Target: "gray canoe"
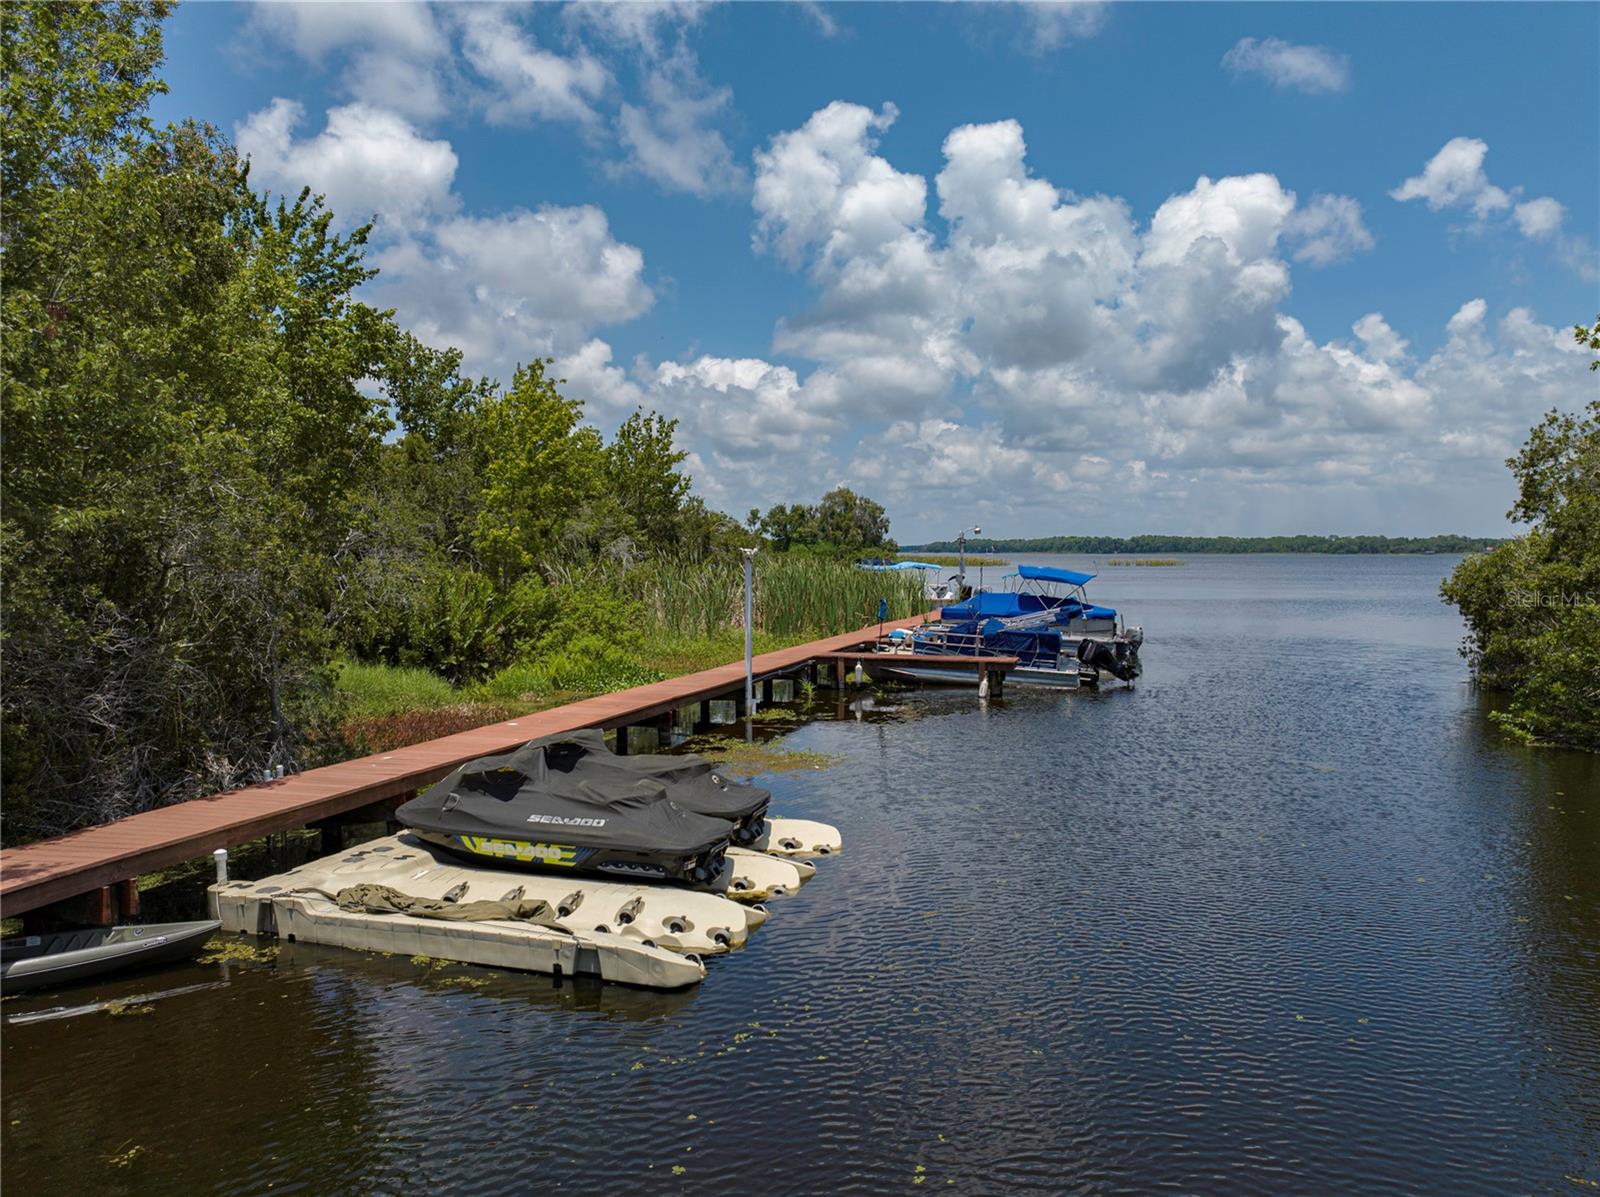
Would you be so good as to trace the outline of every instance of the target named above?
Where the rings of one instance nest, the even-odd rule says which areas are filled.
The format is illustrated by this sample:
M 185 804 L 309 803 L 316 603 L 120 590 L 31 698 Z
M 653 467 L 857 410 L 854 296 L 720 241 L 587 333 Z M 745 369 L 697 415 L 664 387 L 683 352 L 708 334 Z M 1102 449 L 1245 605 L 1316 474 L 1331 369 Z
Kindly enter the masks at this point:
M 216 919 L 175 923 L 119 926 L 45 935 L 21 936 L 0 941 L 0 989 L 8 993 L 61 986 L 115 972 L 128 971 L 192 957 L 221 925 Z

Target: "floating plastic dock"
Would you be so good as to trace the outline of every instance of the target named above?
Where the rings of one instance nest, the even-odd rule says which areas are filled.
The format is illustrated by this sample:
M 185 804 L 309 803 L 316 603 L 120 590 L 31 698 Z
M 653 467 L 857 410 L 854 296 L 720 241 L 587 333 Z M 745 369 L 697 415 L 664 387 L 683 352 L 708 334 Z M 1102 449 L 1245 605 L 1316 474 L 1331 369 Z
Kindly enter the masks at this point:
M 608 880 L 602 876 L 547 874 L 482 866 L 461 861 L 408 832 L 375 840 L 256 881 L 224 881 L 210 887 L 217 915 L 227 932 L 276 935 L 285 940 L 385 953 L 412 955 L 557 975 L 590 975 L 614 982 L 656 988 L 676 988 L 697 983 L 706 975 L 702 956 L 741 948 L 769 916 L 759 899 L 795 893 L 817 870 L 799 854 L 823 845 L 826 853 L 838 850 L 838 831 L 823 824 L 780 819 L 771 821 L 790 859 L 750 849 L 730 849 L 721 881 L 727 894 L 683 887 Z M 357 887 L 379 887 L 433 904 L 516 903 L 542 911 L 539 921 L 508 917 L 475 920 L 353 909 L 338 896 Z
M 297 895 L 272 901 L 278 933 L 288 940 L 400 955 L 423 956 L 501 968 L 561 975 L 595 976 L 607 981 L 653 988 L 674 989 L 698 983 L 705 977 L 705 965 L 696 954 L 680 954 L 616 932 L 572 934 L 540 926 L 510 922 L 446 922 L 412 917 L 348 911 L 321 895 Z
M 382 885 L 419 898 L 461 901 L 523 899 L 548 903 L 557 930 L 573 934 L 620 934 L 635 942 L 647 941 L 676 952 L 721 953 L 741 946 L 768 917 L 764 908 L 734 902 L 720 895 L 682 887 L 615 881 L 592 875 L 560 876 L 480 866 L 463 862 L 407 833 L 369 842 L 258 881 L 229 881 L 211 887 L 225 930 L 260 934 L 285 933 L 277 912 L 293 899 L 319 897 L 337 909 L 337 892 L 358 885 Z M 408 916 L 377 915 L 386 921 L 425 922 Z
M 788 859 L 753 849 L 731 847 L 727 850 L 724 867 L 714 888 L 728 897 L 743 903 L 756 903 L 793 894 L 816 873 L 815 867 L 804 861 Z
M 827 824 L 806 820 L 776 817 L 767 819 L 767 829 L 749 847 L 754 851 L 802 859 L 824 857 L 837 854 L 842 850 L 842 838 L 837 828 Z

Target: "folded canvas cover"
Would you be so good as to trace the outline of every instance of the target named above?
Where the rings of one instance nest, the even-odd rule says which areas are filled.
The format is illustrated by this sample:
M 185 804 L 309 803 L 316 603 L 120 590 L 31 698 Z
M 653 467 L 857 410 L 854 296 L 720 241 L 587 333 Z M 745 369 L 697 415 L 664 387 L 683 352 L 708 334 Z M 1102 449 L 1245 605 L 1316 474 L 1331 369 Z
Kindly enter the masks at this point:
M 461 855 L 536 868 L 591 871 L 707 883 L 719 873 L 732 830 L 728 821 L 690 812 L 671 800 L 662 782 L 616 774 L 583 776 L 550 768 L 544 746 L 526 746 L 516 751 L 471 761 L 399 809 L 396 818 L 424 838 Z

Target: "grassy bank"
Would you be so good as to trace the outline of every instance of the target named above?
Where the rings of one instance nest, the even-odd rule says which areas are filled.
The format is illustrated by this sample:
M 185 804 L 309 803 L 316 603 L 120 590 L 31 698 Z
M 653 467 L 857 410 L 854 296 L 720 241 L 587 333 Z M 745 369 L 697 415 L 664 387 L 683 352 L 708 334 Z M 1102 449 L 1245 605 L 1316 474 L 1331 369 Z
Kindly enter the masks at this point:
M 598 593 L 616 601 L 593 604 L 594 624 L 586 625 L 582 610 L 564 610 L 559 619 L 562 635 L 543 639 L 510 664 L 480 681 L 456 685 L 429 669 L 376 662 L 341 662 L 335 671 L 340 739 L 347 754 L 380 752 L 608 692 L 726 664 L 743 658 L 742 567 L 736 560 L 706 562 L 655 562 L 629 570 L 592 571 L 567 581 L 572 604 L 589 604 Z M 877 618 L 880 599 L 888 603 L 890 620 L 920 614 L 926 608 L 919 577 L 858 571 L 851 563 L 808 556 L 775 554 L 758 559 L 754 604 L 754 651 L 760 654 L 866 626 Z

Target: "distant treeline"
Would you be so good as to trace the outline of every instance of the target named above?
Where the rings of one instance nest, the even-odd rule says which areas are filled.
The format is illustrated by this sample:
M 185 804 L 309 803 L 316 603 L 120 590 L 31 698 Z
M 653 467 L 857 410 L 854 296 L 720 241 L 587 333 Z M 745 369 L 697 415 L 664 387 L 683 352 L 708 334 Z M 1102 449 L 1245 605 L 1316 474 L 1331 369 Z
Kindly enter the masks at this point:
M 1068 536 L 970 541 L 968 546 L 972 551 L 1043 554 L 1241 553 L 1413 554 L 1418 553 L 1462 553 L 1488 550 L 1503 541 L 1492 538 L 1440 535 L 1428 537 L 1389 537 L 1378 535 L 1336 536 L 1209 537 L 1150 534 L 1131 537 L 1093 536 Z M 903 551 L 954 551 L 958 546 L 952 541 L 938 541 L 904 547 Z

